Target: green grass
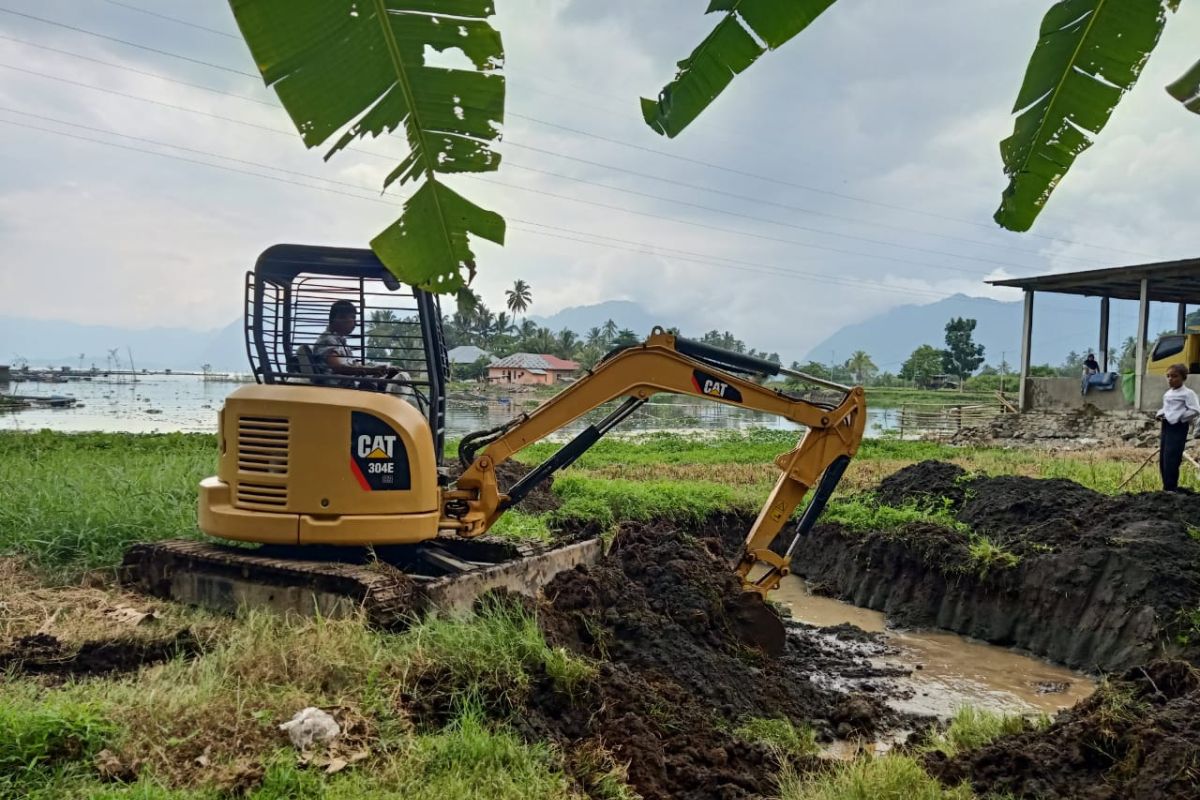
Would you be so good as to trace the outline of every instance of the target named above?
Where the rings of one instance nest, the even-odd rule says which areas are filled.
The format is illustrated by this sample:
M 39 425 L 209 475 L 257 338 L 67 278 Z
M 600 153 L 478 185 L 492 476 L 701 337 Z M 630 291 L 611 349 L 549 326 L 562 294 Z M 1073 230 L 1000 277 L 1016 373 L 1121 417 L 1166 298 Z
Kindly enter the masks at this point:
M 968 545 L 968 553 L 973 570 L 982 577 L 991 572 L 1009 569 L 1016 566 L 1020 561 L 1020 557 L 995 545 L 985 536 L 973 534 Z
M 1003 714 L 970 706 L 964 706 L 956 711 L 946 729 L 935 736 L 921 748 L 922 752 L 940 752 L 952 759 L 962 752 L 979 748 L 1002 736 L 1020 733 L 1033 727 L 1047 727 L 1050 718 L 1043 716 L 1031 723 L 1020 715 Z
M 428 617 L 401 636 L 400 654 L 416 672 L 445 676 L 445 681 L 464 697 L 479 695 L 508 697 L 514 706 L 530 685 L 532 670 L 543 670 L 562 691 L 574 692 L 595 675 L 595 666 L 560 647 L 549 647 L 532 615 L 513 603 L 494 602 L 484 606 L 477 614 L 464 620 Z
M 545 543 L 552 541 L 552 533 L 548 527 L 548 514 L 529 514 L 514 509 L 504 513 L 489 530 L 489 534 L 518 541 L 533 541 Z
M 664 432 L 652 433 L 626 439 L 618 438 L 602 439 L 576 462 L 581 469 L 592 469 L 607 466 L 669 464 L 750 464 L 771 463 L 776 456 L 795 447 L 802 433 L 797 430 L 751 429 L 747 431 L 725 431 L 704 435 Z M 933 458 L 948 458 L 961 451 L 945 445 L 929 442 L 870 439 L 863 442 L 857 457 L 861 459 L 899 458 L 917 461 Z M 522 449 L 518 458 L 524 463 L 539 463 L 561 448 L 560 443 L 539 442 Z
M 915 758 L 904 755 L 887 755 L 882 757 L 862 756 L 850 761 L 834 763 L 826 770 L 801 776 L 785 769 L 781 777 L 780 800 L 974 800 L 975 796 L 967 785 L 947 789 L 927 773 Z
M 61 779 L 62 775 L 87 764 L 114 733 L 114 726 L 107 721 L 97 706 L 79 702 L 67 696 L 52 695 L 48 698 L 39 698 L 29 686 L 7 686 L 0 696 L 0 799 L 24 797 L 38 784 Z
M 698 481 L 636 481 L 587 477 L 579 474 L 565 474 L 554 483 L 554 490 L 564 501 L 564 509 L 559 510 L 558 519 L 566 513 L 586 513 L 609 519 L 601 509 L 607 506 L 613 519 L 619 521 L 668 520 L 681 523 L 701 521 L 715 513 L 736 511 L 754 513 L 762 502 L 763 496 L 756 488 Z
M 734 734 L 747 741 L 760 743 L 767 746 L 782 758 L 815 755 L 820 750 L 815 733 L 809 726 L 796 727 L 791 721 L 784 718 L 749 718 L 734 730 Z
M 92 568 L 118 564 L 127 545 L 139 541 L 196 536 L 197 483 L 215 470 L 217 448 L 215 435 L 56 434 L 42 433 L 0 433 L 0 552 L 20 554 L 47 572 L 67 576 Z
M 822 521 L 837 523 L 855 531 L 891 531 L 912 523 L 928 523 L 965 533 L 969 532 L 968 526 L 956 520 L 950 507 L 926 504 L 908 503 L 902 506 L 891 506 L 880 503 L 872 495 L 861 495 L 847 498 L 834 498 L 821 516 Z

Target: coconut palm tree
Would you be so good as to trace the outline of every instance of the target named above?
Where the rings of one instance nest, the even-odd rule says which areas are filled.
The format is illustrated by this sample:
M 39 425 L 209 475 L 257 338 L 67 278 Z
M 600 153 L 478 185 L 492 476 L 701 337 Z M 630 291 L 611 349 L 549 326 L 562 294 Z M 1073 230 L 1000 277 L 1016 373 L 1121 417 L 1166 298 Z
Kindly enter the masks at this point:
M 587 332 L 585 336 L 586 344 L 589 346 L 595 346 L 603 342 L 604 336 L 603 330 L 599 327 L 592 327 Z
M 611 318 L 606 321 L 602 327 L 605 341 L 606 344 L 611 344 L 615 339 L 618 333 L 619 327 Z
M 524 280 L 518 279 L 514 283 L 512 288 L 505 291 L 507 309 L 515 315 L 520 314 L 524 314 L 532 303 L 532 299 L 531 288 Z
M 856 382 L 861 385 L 865 383 L 878 372 L 878 368 L 873 362 L 870 356 L 865 351 L 857 350 L 850 356 L 845 365 L 846 369 L 850 371 L 855 377 Z

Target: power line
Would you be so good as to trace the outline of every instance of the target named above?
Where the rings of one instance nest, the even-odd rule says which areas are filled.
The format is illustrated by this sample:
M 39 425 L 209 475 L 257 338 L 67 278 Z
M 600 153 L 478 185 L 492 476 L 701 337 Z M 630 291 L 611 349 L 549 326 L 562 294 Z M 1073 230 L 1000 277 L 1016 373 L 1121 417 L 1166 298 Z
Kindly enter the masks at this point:
M 29 47 L 55 53 L 120 70 L 154 78 L 179 85 L 203 90 L 215 94 L 229 97 L 273 108 L 278 108 L 278 104 L 273 102 L 172 78 L 161 74 L 87 56 L 81 54 L 26 40 L 0 33 L 0 38 Z
M 174 110 L 195 114 L 276 134 L 294 136 L 291 131 L 258 124 L 213 113 L 143 97 L 74 80 L 0 62 L 0 68 L 7 69 L 67 84 L 133 100 L 147 103 Z
M 315 186 L 275 176 L 263 174 L 181 156 L 106 141 L 4 119 L 0 119 L 0 124 L 4 124 L 114 148 L 161 157 L 183 162 L 250 176 L 319 191 L 323 191 L 344 196 L 395 206 L 395 204 L 382 199 L 369 197 L 320 186 Z
M 508 112 L 509 116 L 667 158 L 817 193 L 894 210 L 970 225 L 994 231 L 995 227 L 974 221 L 957 218 L 846 194 L 721 165 L 627 142 L 614 138 L 551 122 L 515 112 Z M 137 48 L 259 80 L 259 75 L 153 48 L 51 20 L 0 7 L 0 12 L 7 13 L 101 38 Z M 1030 233 L 1029 236 L 1055 242 L 1135 255 L 1142 257 L 1151 257 L 1146 254 L 1105 246 L 1088 244 L 1060 238 Z M 1088 261 L 1079 257 L 1063 256 L 1072 260 Z M 174 21 L 184 22 L 176 18 L 168 18 Z
M 556 177 L 561 179 L 593 185 L 614 191 L 697 208 L 703 210 L 795 229 L 817 234 L 908 250 L 1021 269 L 1026 267 L 996 260 L 939 251 L 891 242 L 883 241 L 758 217 L 623 188 L 611 186 L 597 182 L 514 163 L 510 161 L 510 166 Z M 200 114 L 212 118 L 252 127 L 283 135 L 292 136 L 290 131 L 263 126 L 230 117 L 185 107 L 89 84 L 12 65 L 0 63 L 0 67 L 25 72 L 32 75 L 143 102 L 152 103 L 170 109 Z M 683 182 L 652 176 L 615 166 L 603 165 L 536 147 L 515 145 L 527 149 L 630 173 L 695 190 L 706 190 L 740 199 L 755 200 L 748 197 L 697 186 Z M 245 100 L 250 100 L 274 109 L 275 105 L 244 96 L 174 80 L 158 74 L 140 70 L 129 70 L 142 74 Z M 69 55 L 77 55 L 58 49 L 30 43 L 0 34 L 3 38 Z M 834 216 L 782 204 L 766 202 L 768 204 L 825 216 Z M 82 56 L 78 57 L 119 69 L 129 69 L 124 66 Z M 383 158 L 392 158 L 355 147 L 356 151 Z M 895 226 L 884 226 L 908 232 L 913 231 Z M 841 218 L 851 221 L 857 221 L 850 218 Z
M 968 260 L 1021 270 L 1029 267 L 994 260 L 933 250 L 811 228 L 790 223 L 779 222 L 626 189 L 604 186 L 611 190 L 697 208 L 716 213 L 842 238 L 857 240 L 888 247 L 892 247 Z M 170 109 L 195 114 L 260 130 L 278 135 L 293 136 L 290 131 L 127 93 L 0 62 L 0 67 L 56 81 Z M 843 250 L 819 245 L 682 221 L 675 218 L 635 211 L 627 208 L 605 205 L 592 202 L 591 204 L 623 211 L 730 233 L 830 252 L 896 262 L 927 268 L 955 271 L 978 276 L 979 271 L 945 265 L 929 264 L 874 254 Z M 524 191 L 538 192 L 538 190 L 498 181 L 484 181 Z M 395 161 L 393 157 L 355 147 L 355 152 Z M 527 167 L 535 171 L 545 172 L 567 180 L 589 182 L 573 177 Z M 541 192 L 550 196 L 581 203 L 591 202 L 575 198 Z
M 261 75 L 252 73 L 171 52 L 151 47 L 64 23 L 25 13 L 0 6 L 0 12 L 91 36 L 138 49 L 227 72 L 261 81 Z
M 179 18 L 160 13 L 118 0 L 100 0 L 100 1 L 129 10 L 186 26 L 236 40 L 241 41 L 241 36 L 214 28 L 209 27 Z
M 1012 247 L 1007 244 L 944 234 L 826 212 L 757 197 L 735 193 L 655 175 L 624 167 L 569 155 L 548 149 L 519 143 L 506 138 L 502 145 L 539 153 L 603 169 L 622 173 L 695 191 L 702 191 L 743 201 L 845 222 L 986 247 L 1001 248 L 1009 251 L 1043 255 L 1039 250 Z M 1093 260 L 1080 257 L 1061 256 L 1059 257 L 1089 263 Z M 507 166 L 523 167 L 509 160 Z M 589 182 L 576 178 L 570 179 Z
M 136 136 L 47 116 L 8 107 L 0 106 L 0 111 L 16 114 L 52 123 L 162 147 L 166 147 L 192 153 L 292 175 L 368 192 L 373 191 L 370 187 L 279 167 L 239 158 L 144 137 Z
M 791 223 L 778 221 L 690 202 L 619 187 L 614 187 L 575 177 L 524 165 L 514 164 L 510 161 L 508 165 L 522 169 L 558 178 L 597 186 L 614 191 L 663 202 L 668 202 L 704 211 L 793 229 L 811 233 L 922 253 L 936 255 L 1018 269 L 1029 269 L 1027 265 L 1020 265 L 983 258 L 884 241 L 808 227 Z M 952 268 L 973 274 L 977 272 L 958 268 Z
M 290 185 L 395 207 L 396 203 L 376 197 L 342 191 L 191 158 L 121 144 L 0 118 L 0 123 L 39 132 L 142 154 L 155 156 Z M 845 279 L 793 270 L 779 266 L 699 255 L 705 259 L 668 255 L 642 250 L 647 254 L 704 264 L 709 266 L 801 278 L 807 280 L 862 289 L 940 298 L 948 295 L 912 289 L 884 287 L 875 282 Z M 530 225 L 565 234 L 576 234 L 627 243 L 644 248 L 654 248 L 659 246 L 559 227 L 522 219 L 515 219 L 519 224 Z M 225 159 L 266 169 L 280 171 L 313 179 L 324 180 L 310 175 L 176 145 L 154 142 L 160 146 L 173 147 L 219 159 Z M 63 123 L 102 133 L 150 142 L 154 141 L 71 123 Z M 627 250 L 627 248 L 576 238 L 575 241 Z M 53 119 L 8 108 L 0 108 L 4 111 L 13 112 L 44 119 Z M 535 231 L 524 231 L 538 235 L 550 235 Z M 558 234 L 555 238 L 569 238 Z M 658 248 L 666 251 L 675 248 Z M 690 251 L 674 251 L 685 254 Z
M 828 196 L 902 212 L 970 225 L 992 231 L 996 231 L 996 226 L 960 218 L 888 203 L 785 180 L 775 177 L 729 167 L 629 142 L 514 112 L 507 112 L 508 116 L 624 147 L 691 164 Z M 1055 242 L 1135 255 L 1141 257 L 1152 257 L 1147 254 L 1099 245 L 1085 243 L 1033 233 L 1025 235 Z
M 491 180 L 468 174 L 461 176 L 479 182 L 567 201 L 644 217 L 700 228 L 707 231 L 717 231 L 740 236 L 840 254 L 887 261 L 930 269 L 943 269 L 962 272 L 975 276 L 979 275 L 976 271 L 941 265 L 936 265 L 879 255 L 847 250 L 754 233 L 716 226 L 706 223 L 683 220 L 673 217 L 635 210 L 626 207 L 588 200 L 495 180 Z

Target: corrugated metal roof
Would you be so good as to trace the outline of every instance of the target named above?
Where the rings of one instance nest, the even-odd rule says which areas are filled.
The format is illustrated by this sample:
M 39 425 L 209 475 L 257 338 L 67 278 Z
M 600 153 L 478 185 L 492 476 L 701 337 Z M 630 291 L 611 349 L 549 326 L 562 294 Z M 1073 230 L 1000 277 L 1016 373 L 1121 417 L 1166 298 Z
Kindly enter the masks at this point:
M 563 371 L 576 371 L 579 367 L 578 363 L 547 354 L 516 353 L 489 364 L 489 368 L 538 370 Z
M 1002 280 L 990 281 L 991 285 L 1028 289 L 1040 292 L 1071 294 L 1129 300 L 1140 300 L 1140 280 L 1147 280 L 1148 301 L 1200 304 L 1200 258 L 1158 263 Z

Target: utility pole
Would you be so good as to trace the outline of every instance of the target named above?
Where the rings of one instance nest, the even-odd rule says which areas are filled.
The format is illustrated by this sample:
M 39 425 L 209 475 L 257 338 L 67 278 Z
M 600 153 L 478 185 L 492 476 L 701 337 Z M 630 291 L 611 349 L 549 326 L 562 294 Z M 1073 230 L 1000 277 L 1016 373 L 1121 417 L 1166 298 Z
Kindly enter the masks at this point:
M 1005 380 L 1007 370 L 1006 355 L 1006 351 L 1002 351 L 1002 358 L 1000 366 L 1001 370 L 1001 378 L 1000 391 L 1003 396 L 1004 392 Z

